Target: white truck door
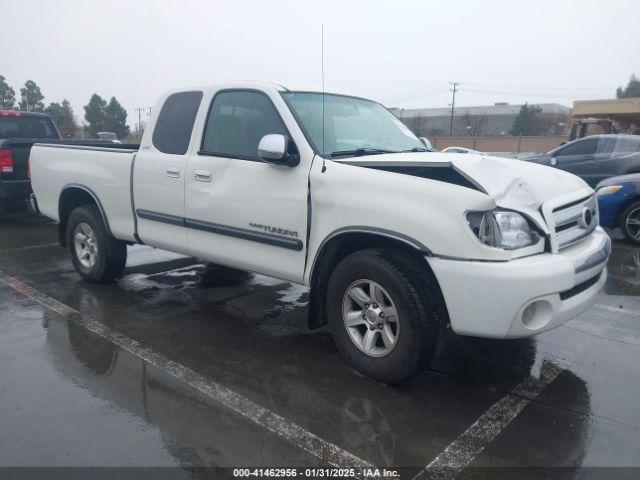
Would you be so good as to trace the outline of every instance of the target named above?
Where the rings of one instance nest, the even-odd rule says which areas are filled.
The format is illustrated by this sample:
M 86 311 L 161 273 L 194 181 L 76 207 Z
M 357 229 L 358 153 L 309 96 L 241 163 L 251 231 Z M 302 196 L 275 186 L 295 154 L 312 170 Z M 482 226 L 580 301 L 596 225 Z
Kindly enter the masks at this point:
M 218 91 L 212 100 L 204 128 L 200 150 L 192 155 L 187 168 L 186 189 L 186 219 L 189 235 L 189 251 L 193 255 L 231 266 L 294 281 L 303 280 L 306 245 L 308 174 L 312 157 L 304 155 L 299 165 L 293 167 L 277 166 L 260 161 L 258 157 L 258 143 L 263 136 L 269 134 L 282 134 L 291 136 L 272 100 L 265 92 L 246 89 L 234 89 Z
M 197 91 L 172 93 L 165 99 L 154 125 L 149 125 L 153 130 L 153 135 L 146 135 L 135 160 L 133 179 L 133 193 L 138 235 L 145 244 L 178 252 L 187 253 L 187 230 L 185 224 L 185 200 L 184 196 L 185 178 L 194 122 L 204 93 Z

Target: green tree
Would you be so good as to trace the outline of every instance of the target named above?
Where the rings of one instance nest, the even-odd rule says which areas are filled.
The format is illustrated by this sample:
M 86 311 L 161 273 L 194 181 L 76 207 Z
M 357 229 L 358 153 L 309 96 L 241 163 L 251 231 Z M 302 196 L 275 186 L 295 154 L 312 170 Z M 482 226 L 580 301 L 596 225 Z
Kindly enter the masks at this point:
M 24 111 L 31 111 L 42 112 L 44 109 L 44 104 L 42 101 L 44 97 L 39 86 L 33 80 L 28 80 L 23 88 L 20 89 L 21 95 L 20 109 Z
M 0 75 L 0 109 L 13 109 L 15 104 L 15 90 L 6 83 L 5 77 Z
M 520 110 L 514 121 L 513 126 L 510 131 L 510 134 L 516 136 L 532 136 L 545 134 L 546 129 L 541 118 L 542 109 L 540 107 L 533 105 L 529 106 L 526 102 Z
M 114 96 L 112 97 L 105 109 L 105 121 L 104 125 L 105 131 L 114 132 L 121 139 L 122 139 L 130 135 L 130 130 L 126 123 L 127 116 L 127 112 Z
M 73 110 L 68 100 L 64 99 L 61 104 L 59 103 L 52 103 L 44 110 L 52 119 L 57 126 L 63 136 L 67 138 L 72 137 L 76 137 L 78 130 L 78 126 L 76 122 Z
M 634 74 L 632 74 L 626 88 L 618 87 L 616 93 L 617 98 L 633 98 L 640 97 L 640 82 Z
M 106 108 L 107 104 L 99 95 L 94 93 L 91 97 L 89 103 L 84 108 L 85 113 L 84 117 L 88 125 L 84 128 L 89 137 L 93 138 L 97 138 L 97 132 L 105 130 Z

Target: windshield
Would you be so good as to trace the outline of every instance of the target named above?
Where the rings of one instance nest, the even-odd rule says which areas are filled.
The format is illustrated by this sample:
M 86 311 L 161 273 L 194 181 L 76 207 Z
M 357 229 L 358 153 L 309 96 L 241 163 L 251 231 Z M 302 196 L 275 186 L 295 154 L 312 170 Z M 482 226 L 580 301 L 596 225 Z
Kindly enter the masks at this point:
M 330 94 L 324 94 L 324 139 L 322 118 L 323 106 L 323 93 L 307 92 L 285 92 L 282 94 L 299 120 L 303 129 L 312 143 L 316 152 L 325 157 L 335 156 L 364 155 L 379 153 L 406 151 L 426 151 L 424 144 L 399 120 L 381 104 L 368 100 L 352 97 Z

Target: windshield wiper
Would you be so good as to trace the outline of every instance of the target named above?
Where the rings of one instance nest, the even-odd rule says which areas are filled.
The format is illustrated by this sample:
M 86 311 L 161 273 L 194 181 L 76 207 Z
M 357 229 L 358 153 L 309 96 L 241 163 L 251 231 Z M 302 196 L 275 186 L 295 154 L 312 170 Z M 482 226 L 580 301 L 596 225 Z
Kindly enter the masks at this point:
M 403 153 L 408 152 L 430 152 L 431 150 L 425 147 L 416 147 L 409 149 L 400 151 Z
M 346 156 L 359 156 L 380 154 L 393 153 L 399 153 L 398 151 L 373 148 L 358 148 L 358 149 L 338 151 L 335 151 L 330 154 L 331 158 Z

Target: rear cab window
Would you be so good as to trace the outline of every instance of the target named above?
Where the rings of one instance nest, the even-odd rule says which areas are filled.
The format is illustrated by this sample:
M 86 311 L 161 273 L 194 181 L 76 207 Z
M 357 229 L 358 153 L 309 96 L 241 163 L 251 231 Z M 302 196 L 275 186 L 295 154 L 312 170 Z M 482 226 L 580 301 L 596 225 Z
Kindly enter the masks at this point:
M 203 94 L 201 91 L 189 91 L 171 94 L 166 99 L 158 116 L 153 134 L 152 141 L 156 149 L 163 153 L 179 155 L 183 155 L 187 152 L 192 134 L 196 116 L 202 100 Z
M 46 117 L 40 117 L 17 114 L 7 115 L 9 116 L 0 116 L 0 139 L 59 139 L 58 133 L 50 119 Z

